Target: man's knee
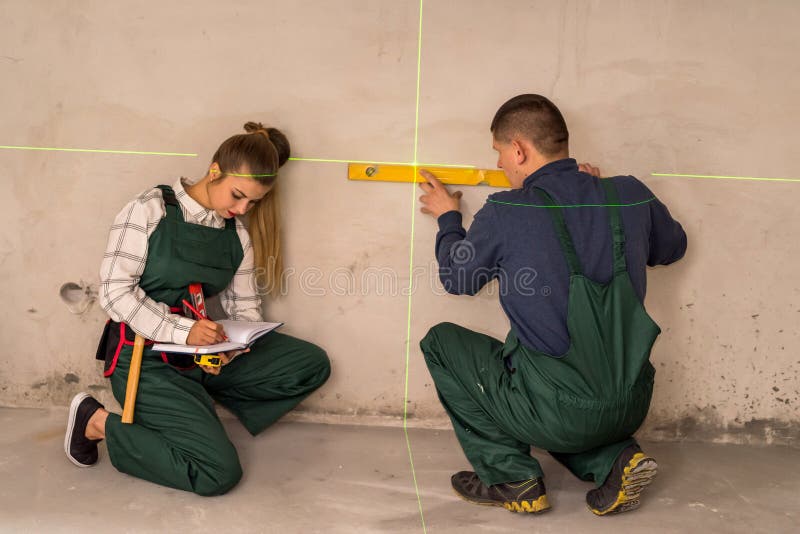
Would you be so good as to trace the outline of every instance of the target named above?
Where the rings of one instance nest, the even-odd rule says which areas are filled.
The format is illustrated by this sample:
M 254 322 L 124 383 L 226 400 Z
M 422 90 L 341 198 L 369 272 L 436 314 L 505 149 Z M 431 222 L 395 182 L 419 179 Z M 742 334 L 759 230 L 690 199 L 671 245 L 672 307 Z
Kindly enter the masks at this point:
M 420 348 L 427 363 L 439 363 L 443 351 L 442 346 L 443 342 L 448 338 L 457 335 L 457 332 L 464 329 L 458 325 L 448 322 L 442 322 L 430 328 L 428 332 L 420 342 Z

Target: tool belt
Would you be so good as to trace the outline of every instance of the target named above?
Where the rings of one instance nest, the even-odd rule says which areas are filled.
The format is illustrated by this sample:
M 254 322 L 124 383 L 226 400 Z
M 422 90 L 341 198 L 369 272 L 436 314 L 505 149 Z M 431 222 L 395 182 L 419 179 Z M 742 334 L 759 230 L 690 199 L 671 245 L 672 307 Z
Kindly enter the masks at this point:
M 104 376 L 109 377 L 114 373 L 120 354 L 126 346 L 133 347 L 136 334 L 130 326 L 123 322 L 117 322 L 109 319 L 103 329 L 96 353 L 96 359 L 105 362 L 104 369 Z M 187 370 L 195 367 L 192 354 L 159 353 L 162 359 L 166 363 L 180 370 Z M 145 340 L 145 351 L 156 342 L 150 340 Z M 181 308 L 171 308 L 170 312 L 183 314 Z

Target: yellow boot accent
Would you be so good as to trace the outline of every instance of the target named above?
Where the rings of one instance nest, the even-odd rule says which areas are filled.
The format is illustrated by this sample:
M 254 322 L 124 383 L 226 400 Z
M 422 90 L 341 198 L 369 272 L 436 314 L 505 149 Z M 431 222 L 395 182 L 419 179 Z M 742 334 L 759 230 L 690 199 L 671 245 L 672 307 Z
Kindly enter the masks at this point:
M 540 513 L 549 510 L 550 506 L 546 495 L 542 495 L 535 500 L 511 501 L 503 503 L 504 508 L 512 512 L 525 513 Z
M 589 508 L 597 515 L 605 515 L 627 511 L 637 508 L 640 504 L 639 498 L 642 489 L 651 483 L 657 472 L 657 465 L 653 459 L 648 457 L 643 452 L 637 452 L 631 459 L 623 470 L 622 481 L 620 490 L 615 501 L 608 509 L 601 511 L 594 508 Z

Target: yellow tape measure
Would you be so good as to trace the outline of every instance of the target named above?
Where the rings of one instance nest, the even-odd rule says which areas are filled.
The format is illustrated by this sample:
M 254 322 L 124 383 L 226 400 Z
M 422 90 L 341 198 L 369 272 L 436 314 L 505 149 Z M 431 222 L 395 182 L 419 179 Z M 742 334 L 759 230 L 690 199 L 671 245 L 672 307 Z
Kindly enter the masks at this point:
M 194 357 L 194 362 L 195 364 L 213 367 L 221 367 L 221 357 L 217 354 L 195 354 Z

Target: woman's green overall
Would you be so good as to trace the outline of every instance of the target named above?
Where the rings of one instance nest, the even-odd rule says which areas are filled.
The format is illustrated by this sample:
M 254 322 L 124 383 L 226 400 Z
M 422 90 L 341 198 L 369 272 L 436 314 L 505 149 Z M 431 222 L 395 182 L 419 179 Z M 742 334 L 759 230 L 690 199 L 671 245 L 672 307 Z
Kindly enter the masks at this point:
M 219 376 L 210 375 L 190 363 L 186 367 L 162 353 L 145 348 L 135 408 L 134 424 L 122 424 L 119 415 L 109 414 L 106 425 L 107 448 L 112 463 L 118 470 L 156 483 L 205 495 L 223 494 L 239 482 L 242 472 L 236 450 L 228 438 L 214 408 L 215 399 L 236 415 L 251 434 L 255 435 L 273 423 L 325 382 L 331 372 L 326 352 L 313 344 L 276 332 L 271 332 L 256 342 L 249 351 L 222 368 Z M 179 309 L 182 299 L 188 298 L 188 284 L 201 281 L 206 296 L 212 296 L 226 288 L 240 264 L 244 253 L 232 218 L 222 230 L 185 222 L 171 188 L 161 185 L 167 213 L 149 239 L 147 261 L 139 285 L 151 299 Z M 107 371 L 115 398 L 123 405 L 132 348 L 132 332 L 121 323 L 118 335 L 114 323 L 105 336 Z

